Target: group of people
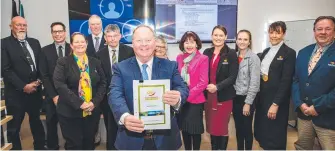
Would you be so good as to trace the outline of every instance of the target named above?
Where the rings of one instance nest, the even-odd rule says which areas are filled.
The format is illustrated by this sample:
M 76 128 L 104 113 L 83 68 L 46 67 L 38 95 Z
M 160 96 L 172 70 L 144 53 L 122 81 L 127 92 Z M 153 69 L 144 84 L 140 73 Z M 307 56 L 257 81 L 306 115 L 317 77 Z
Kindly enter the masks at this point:
M 55 22 L 50 25 L 53 43 L 42 48 L 37 39 L 26 37 L 27 23 L 23 17 L 13 17 L 11 24 L 11 35 L 1 40 L 1 71 L 4 78 L 7 113 L 13 116 L 13 120 L 8 123 L 7 138 L 13 145 L 13 149 L 22 150 L 19 133 L 22 121 L 26 112 L 28 112 L 30 125 L 34 140 L 34 149 L 59 149 L 57 131 L 57 123 L 59 122 L 63 136 L 66 141 L 64 148 L 68 150 L 93 150 L 101 113 L 103 115 L 107 139 L 106 150 L 141 150 L 178 150 L 183 143 L 186 150 L 200 150 L 201 136 L 205 131 L 203 119 L 205 119 L 206 131 L 210 134 L 212 150 L 227 150 L 229 133 L 228 124 L 232 112 L 235 123 L 237 146 L 237 150 L 251 150 L 254 136 L 260 145 L 263 149 L 286 150 L 287 126 L 290 100 L 291 96 L 298 115 L 298 139 L 295 145 L 296 149 L 312 149 L 316 137 L 323 149 L 335 149 L 335 121 L 331 118 L 335 111 L 335 81 L 332 77 L 335 73 L 335 18 L 331 16 L 321 16 L 315 20 L 314 27 L 315 43 L 300 50 L 296 59 L 296 52 L 284 43 L 286 24 L 280 20 L 269 25 L 268 33 L 271 46 L 258 55 L 252 51 L 252 36 L 249 30 L 240 30 L 237 34 L 236 49 L 229 48 L 225 42 L 228 32 L 224 26 L 220 25 L 215 26 L 212 31 L 212 46 L 201 53 L 202 43 L 198 35 L 192 31 L 185 32 L 179 43 L 180 52 L 175 61 L 169 61 L 166 40 L 161 36 L 156 36 L 154 30 L 145 25 L 140 25 L 133 30 L 132 47 L 120 43 L 121 36 L 119 26 L 110 23 L 103 30 L 101 18 L 93 14 L 88 21 L 92 34 L 86 37 L 77 31 L 70 36 L 70 43 L 66 42 L 66 26 L 60 22 Z M 171 89 L 163 94 L 163 102 L 171 106 L 171 130 L 144 130 L 144 122 L 133 115 L 133 80 L 157 80 L 160 79 L 170 79 Z M 42 84 L 45 92 L 47 135 L 46 148 L 45 145 L 45 133 L 39 117 L 42 104 Z M 253 136 L 253 116 L 254 118 L 254 134 Z

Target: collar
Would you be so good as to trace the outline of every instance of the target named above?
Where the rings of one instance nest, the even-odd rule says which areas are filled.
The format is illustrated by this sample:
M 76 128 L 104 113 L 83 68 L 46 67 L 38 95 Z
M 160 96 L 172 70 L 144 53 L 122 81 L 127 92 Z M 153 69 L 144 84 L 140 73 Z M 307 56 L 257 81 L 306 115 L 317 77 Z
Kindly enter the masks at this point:
M 92 37 L 95 41 L 95 37 L 99 37 L 99 40 L 101 40 L 103 35 L 103 32 L 100 32 L 99 35 L 95 36 L 97 35 L 92 34 Z
M 65 49 L 65 41 L 62 43 L 58 43 L 54 42 L 54 43 L 56 47 L 57 50 L 59 46 L 62 46 L 63 49 Z
M 153 65 L 153 61 L 154 57 L 152 57 L 146 64 L 148 65 L 149 69 L 152 69 Z M 140 62 L 136 56 L 136 60 L 140 68 L 141 69 L 142 69 L 142 65 L 145 63 Z
M 283 45 L 284 41 L 281 41 L 280 43 L 274 46 L 270 46 L 271 49 L 278 49 Z
M 117 52 L 119 52 L 119 48 L 120 44 L 118 44 L 116 48 L 114 48 L 116 51 Z M 111 51 L 114 49 L 108 45 L 108 48 L 109 52 L 113 52 Z
M 334 45 L 334 41 L 335 41 L 334 39 L 332 42 L 327 45 L 323 47 L 323 50 L 327 50 L 333 43 Z M 316 50 L 320 48 L 321 46 L 318 44 L 316 44 Z

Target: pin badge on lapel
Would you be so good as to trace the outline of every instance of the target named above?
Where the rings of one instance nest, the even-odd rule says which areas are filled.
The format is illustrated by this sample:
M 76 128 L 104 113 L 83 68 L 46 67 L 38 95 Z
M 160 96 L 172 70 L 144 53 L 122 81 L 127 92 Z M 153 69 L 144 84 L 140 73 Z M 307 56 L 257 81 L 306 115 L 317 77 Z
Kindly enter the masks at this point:
M 333 67 L 335 67 L 335 61 L 331 61 L 328 65 L 328 66 Z
M 264 74 L 262 76 L 263 81 L 266 82 L 270 79 L 269 78 L 268 75 Z
M 227 59 L 223 59 L 225 60 L 221 63 L 224 64 L 228 64 L 228 60 Z
M 279 60 L 280 60 L 280 61 L 284 59 L 282 58 L 284 57 L 280 56 L 276 59 Z

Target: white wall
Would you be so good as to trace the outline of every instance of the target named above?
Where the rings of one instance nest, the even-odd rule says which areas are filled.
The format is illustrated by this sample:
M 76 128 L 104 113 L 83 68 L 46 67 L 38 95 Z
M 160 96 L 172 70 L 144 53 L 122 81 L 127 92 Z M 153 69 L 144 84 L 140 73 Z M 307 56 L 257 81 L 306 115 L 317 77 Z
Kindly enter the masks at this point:
M 253 36 L 253 50 L 256 52 L 261 52 L 267 45 L 267 33 L 266 33 L 269 22 L 280 20 L 285 21 L 313 19 L 322 15 L 328 15 L 335 16 L 335 0 L 283 0 L 279 1 L 271 0 L 238 0 L 238 30 L 242 29 L 246 29 L 250 30 Z M 42 46 L 46 45 L 52 42 L 50 31 L 50 24 L 55 21 L 62 21 L 67 27 L 69 26 L 68 5 L 67 0 L 23 0 L 22 2 L 24 6 L 25 14 L 28 24 L 28 32 L 29 36 L 34 37 L 40 40 Z M 1 0 L 1 37 L 7 37 L 10 33 L 9 26 L 11 15 L 11 0 Z M 169 44 L 169 59 L 170 57 L 173 61 L 179 52 L 180 52 L 177 44 Z M 203 48 L 208 48 L 211 44 L 204 44 Z M 234 47 L 234 44 L 229 44 L 229 46 Z

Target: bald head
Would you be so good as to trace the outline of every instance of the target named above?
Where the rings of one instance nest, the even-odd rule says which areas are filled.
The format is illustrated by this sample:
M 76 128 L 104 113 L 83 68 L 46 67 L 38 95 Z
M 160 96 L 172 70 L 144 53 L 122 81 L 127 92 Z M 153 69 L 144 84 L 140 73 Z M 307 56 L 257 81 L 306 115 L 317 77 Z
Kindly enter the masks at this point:
M 15 37 L 19 39 L 20 40 L 24 40 L 26 38 L 27 24 L 26 20 L 22 17 L 21 16 L 17 16 L 13 18 L 12 18 L 10 26 L 11 31 L 14 36 Z
M 143 32 L 143 31 L 147 33 L 148 34 L 153 35 L 151 36 L 155 36 L 155 32 L 154 31 L 151 27 L 147 25 L 142 24 L 138 26 L 133 30 L 133 36 L 132 36 L 134 40 L 135 34 L 137 31 Z

